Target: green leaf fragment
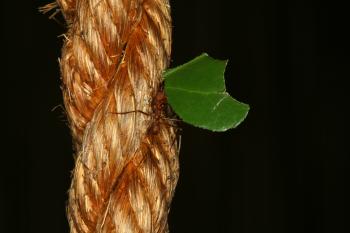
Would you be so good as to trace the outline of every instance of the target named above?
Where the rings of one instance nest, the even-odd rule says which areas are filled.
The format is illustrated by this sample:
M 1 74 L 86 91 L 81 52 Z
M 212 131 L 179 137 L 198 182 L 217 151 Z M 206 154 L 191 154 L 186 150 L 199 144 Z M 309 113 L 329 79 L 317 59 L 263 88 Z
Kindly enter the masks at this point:
M 165 82 L 165 91 L 170 105 L 179 117 L 185 122 L 195 126 L 213 131 L 224 131 L 237 126 L 244 120 L 248 113 L 249 109 L 249 105 L 239 102 L 231 97 L 226 91 L 224 78 L 224 74 L 227 62 L 210 58 L 207 54 L 203 54 L 198 57 L 183 65 L 169 70 L 164 74 Z

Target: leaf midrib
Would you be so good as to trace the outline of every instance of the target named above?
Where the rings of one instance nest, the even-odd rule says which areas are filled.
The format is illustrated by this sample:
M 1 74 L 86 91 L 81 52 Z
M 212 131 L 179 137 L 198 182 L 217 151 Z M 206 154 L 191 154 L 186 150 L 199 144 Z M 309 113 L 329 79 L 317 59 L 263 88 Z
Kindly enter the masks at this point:
M 225 95 L 229 95 L 225 90 L 221 92 L 210 91 L 208 92 L 209 91 L 204 92 L 196 90 L 185 89 L 176 87 L 168 87 L 165 89 L 171 89 L 180 91 L 193 93 L 195 94 L 208 95 L 215 94 L 220 95 L 224 94 Z

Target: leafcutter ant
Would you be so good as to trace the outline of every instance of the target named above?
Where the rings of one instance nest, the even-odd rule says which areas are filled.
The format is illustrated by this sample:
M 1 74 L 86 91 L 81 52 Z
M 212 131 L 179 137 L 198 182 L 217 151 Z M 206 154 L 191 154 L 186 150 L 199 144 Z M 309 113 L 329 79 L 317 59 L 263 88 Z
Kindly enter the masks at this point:
M 179 129 L 176 123 L 174 122 L 181 122 L 181 120 L 177 119 L 171 108 L 168 104 L 167 102 L 167 98 L 164 92 L 163 84 L 161 84 L 158 90 L 154 96 L 153 97 L 151 102 L 151 106 L 152 112 L 150 113 L 145 112 L 141 110 L 135 110 L 123 112 L 112 112 L 115 114 L 121 114 L 140 113 L 148 116 L 152 118 L 152 122 L 148 129 L 147 128 L 147 133 L 153 135 L 157 134 L 159 132 L 161 124 L 165 124 L 169 126 L 174 128 Z

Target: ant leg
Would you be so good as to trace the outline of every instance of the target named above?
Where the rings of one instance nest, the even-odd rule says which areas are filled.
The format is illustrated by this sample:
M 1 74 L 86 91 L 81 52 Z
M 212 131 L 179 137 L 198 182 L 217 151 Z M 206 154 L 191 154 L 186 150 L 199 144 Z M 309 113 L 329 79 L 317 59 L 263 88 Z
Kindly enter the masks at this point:
M 182 120 L 181 119 L 169 118 L 164 117 L 163 119 L 176 122 L 182 122 Z
M 133 111 L 118 112 L 109 112 L 112 114 L 119 114 L 123 115 L 133 113 L 140 113 L 145 115 L 150 116 L 150 114 L 145 112 L 141 110 L 131 110 Z
M 176 135 L 172 141 L 171 146 L 170 148 L 172 149 L 176 142 L 177 141 L 178 141 L 177 146 L 177 152 L 176 152 L 178 156 L 181 146 L 181 135 L 177 135 L 177 137 Z
M 173 119 L 167 118 L 162 118 L 163 121 L 162 122 L 163 124 L 176 129 L 179 130 L 181 130 L 181 128 L 177 127 L 179 126 L 175 124 L 177 123 L 173 123 L 177 121 L 178 122 L 182 122 L 182 120 Z M 166 122 L 165 120 L 169 120 L 171 122 Z

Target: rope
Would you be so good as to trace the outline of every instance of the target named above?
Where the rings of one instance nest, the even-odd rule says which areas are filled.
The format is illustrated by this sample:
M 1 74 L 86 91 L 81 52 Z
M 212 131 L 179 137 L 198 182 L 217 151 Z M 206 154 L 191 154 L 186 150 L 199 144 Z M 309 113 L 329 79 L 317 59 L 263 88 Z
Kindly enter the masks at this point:
M 169 120 L 165 96 L 163 92 L 162 73 L 169 63 L 171 48 L 171 27 L 170 8 L 168 0 L 56 0 L 67 22 L 68 28 L 60 61 L 63 95 L 76 153 L 76 164 L 74 168 L 67 209 L 71 233 L 97 233 L 168 233 L 167 217 L 171 201 L 178 178 L 178 138 L 173 121 Z

